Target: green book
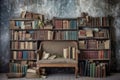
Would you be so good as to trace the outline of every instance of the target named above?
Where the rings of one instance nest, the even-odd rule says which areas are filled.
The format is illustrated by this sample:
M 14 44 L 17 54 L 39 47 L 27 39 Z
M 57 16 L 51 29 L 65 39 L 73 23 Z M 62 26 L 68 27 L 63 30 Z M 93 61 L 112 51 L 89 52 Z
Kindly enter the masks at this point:
M 92 66 L 92 71 L 93 69 L 92 75 L 93 73 L 92 77 L 95 77 L 95 63 L 93 63 Z
M 93 72 L 92 68 L 92 64 L 94 63 L 90 63 L 90 76 L 91 78 L 93 73 L 91 72 Z

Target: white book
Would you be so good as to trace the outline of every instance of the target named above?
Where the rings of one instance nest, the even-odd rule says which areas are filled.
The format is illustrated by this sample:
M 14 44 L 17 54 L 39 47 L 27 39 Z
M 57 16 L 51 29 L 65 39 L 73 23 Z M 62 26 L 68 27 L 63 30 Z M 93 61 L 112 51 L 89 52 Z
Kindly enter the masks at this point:
M 63 56 L 66 60 L 67 58 L 67 56 L 68 50 L 69 49 L 65 48 L 63 50 Z

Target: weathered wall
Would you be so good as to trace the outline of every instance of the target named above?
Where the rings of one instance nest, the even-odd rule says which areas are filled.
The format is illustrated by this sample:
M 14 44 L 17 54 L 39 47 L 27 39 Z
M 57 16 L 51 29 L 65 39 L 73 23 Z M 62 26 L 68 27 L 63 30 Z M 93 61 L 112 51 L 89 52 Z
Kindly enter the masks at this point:
M 46 19 L 50 19 L 54 16 L 59 17 L 79 17 L 81 12 L 86 12 L 90 14 L 88 15 L 95 16 L 104 16 L 111 15 L 115 17 L 114 31 L 112 31 L 112 34 L 115 35 L 113 40 L 113 44 L 112 48 L 115 49 L 115 52 L 113 53 L 114 59 L 115 62 L 113 66 L 116 66 L 117 63 L 117 69 L 120 70 L 120 35 L 120 1 L 118 0 L 0 0 L 0 8 L 1 12 L 0 17 L 0 66 L 1 64 L 0 69 L 1 69 L 0 71 L 4 72 L 8 70 L 7 69 L 6 65 L 8 64 L 9 60 L 9 19 L 15 17 L 19 17 L 21 11 L 25 10 L 34 12 L 44 14 Z

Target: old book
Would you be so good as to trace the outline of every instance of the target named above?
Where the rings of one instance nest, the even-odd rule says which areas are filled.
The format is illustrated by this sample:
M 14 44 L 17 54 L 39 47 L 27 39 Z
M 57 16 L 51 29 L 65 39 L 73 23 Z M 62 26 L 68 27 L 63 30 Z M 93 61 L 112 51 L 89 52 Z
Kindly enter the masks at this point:
M 36 73 L 36 70 L 32 69 L 28 69 L 27 72 L 30 73 Z
M 32 17 L 32 13 L 30 12 L 26 12 L 25 18 L 31 19 Z
M 25 49 L 25 42 L 19 42 L 20 44 L 20 49 Z
M 24 59 L 28 59 L 28 51 L 23 51 L 23 55 L 22 58 Z
M 76 57 L 76 48 L 74 47 L 72 47 L 72 59 L 75 59 Z
M 21 26 L 20 27 L 21 29 L 25 29 L 24 21 L 21 21 Z
M 54 23 L 55 29 L 62 29 L 63 27 L 62 20 L 55 20 Z
M 48 58 L 50 55 L 50 53 L 46 53 L 44 50 L 43 54 L 42 59 L 48 59 Z
M 63 56 L 66 60 L 68 57 L 68 48 L 63 48 Z
M 22 51 L 18 51 L 17 53 L 17 57 L 18 59 L 22 59 L 22 55 L 23 57 Z
M 35 55 L 34 51 L 30 51 L 30 59 L 35 59 Z
M 56 58 L 58 56 L 54 55 L 51 55 L 48 59 L 52 60 Z
M 69 24 L 70 28 L 71 29 L 77 29 L 77 21 L 75 20 L 70 20 L 70 26 Z
M 86 44 L 84 40 L 80 41 L 79 42 L 79 48 L 82 49 L 86 49 Z
M 79 30 L 79 38 L 85 38 L 86 36 L 86 30 Z
M 91 30 L 86 30 L 86 36 L 89 37 L 93 37 L 93 31 Z
M 27 11 L 22 11 L 20 16 L 21 18 L 25 18 L 26 12 Z
M 110 40 L 106 40 L 104 43 L 105 49 L 110 49 Z
M 13 59 L 17 59 L 17 51 L 13 51 Z
M 63 20 L 63 29 L 69 29 L 69 21 L 67 20 Z
M 29 49 L 33 49 L 33 42 L 29 42 Z

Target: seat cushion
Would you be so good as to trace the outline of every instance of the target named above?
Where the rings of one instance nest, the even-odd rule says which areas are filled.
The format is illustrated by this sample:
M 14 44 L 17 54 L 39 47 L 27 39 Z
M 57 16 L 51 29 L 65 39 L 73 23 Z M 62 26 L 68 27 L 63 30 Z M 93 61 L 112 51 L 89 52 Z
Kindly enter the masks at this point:
M 59 58 L 55 58 L 57 59 L 49 60 L 50 59 L 45 60 L 41 60 L 37 61 L 38 65 L 40 63 L 47 63 L 51 64 L 56 63 L 77 63 L 77 61 L 72 59 L 67 59 Z

